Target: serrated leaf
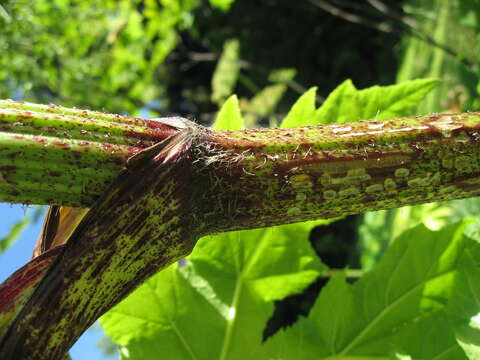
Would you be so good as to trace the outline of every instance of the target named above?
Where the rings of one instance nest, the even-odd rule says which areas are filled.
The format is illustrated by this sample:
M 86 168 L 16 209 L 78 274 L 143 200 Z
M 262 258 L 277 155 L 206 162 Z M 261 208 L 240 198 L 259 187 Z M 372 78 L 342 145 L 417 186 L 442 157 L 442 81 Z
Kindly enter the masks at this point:
M 439 231 L 432 231 L 421 225 L 402 234 L 387 251 L 375 269 L 365 275 L 352 285 L 348 285 L 342 276 L 333 277 L 321 293 L 308 318 L 301 320 L 289 329 L 276 335 L 268 343 L 271 357 L 282 356 L 287 359 L 296 357 L 300 348 L 302 352 L 301 358 L 305 360 L 326 358 L 332 359 L 364 358 L 389 359 L 393 339 L 397 331 L 405 324 L 417 318 L 426 312 L 442 309 L 451 291 L 454 274 L 466 240 L 462 234 L 469 221 L 460 223 L 446 227 Z
M 377 119 L 379 120 L 411 115 L 415 109 L 428 92 L 438 85 L 439 81 L 434 79 L 423 79 L 410 81 L 395 85 L 387 86 L 376 86 L 361 90 L 356 89 L 351 80 L 347 80 L 335 89 L 328 97 L 322 106 L 316 111 L 314 124 L 326 124 L 333 123 L 354 122 L 360 120 Z
M 380 120 L 412 115 L 417 107 L 425 97 L 429 93 L 441 83 L 436 79 L 420 79 L 389 86 L 375 86 L 362 90 L 358 91 L 358 102 L 361 110 L 360 115 L 360 119 L 370 119 L 374 118 Z
M 358 114 L 357 93 L 358 91 L 353 84 L 351 80 L 345 80 L 344 82 L 331 92 L 320 108 L 316 111 L 313 123 L 320 124 L 350 122 L 359 120 Z
M 314 117 L 316 109 L 315 104 L 317 87 L 312 87 L 301 96 L 292 107 L 288 114 L 283 120 L 280 126 L 282 128 L 288 128 L 295 127 L 313 125 Z
M 236 95 L 232 95 L 222 106 L 218 114 L 215 122 L 212 127 L 213 129 L 220 130 L 240 130 L 245 128 L 245 123 L 240 110 L 238 99 Z
M 218 104 L 222 104 L 226 98 L 232 94 L 238 77 L 240 67 L 239 60 L 239 54 L 240 44 L 238 39 L 232 39 L 225 42 L 223 51 L 218 62 L 212 78 L 212 101 Z
M 107 333 L 114 341 L 123 346 L 121 358 L 149 360 L 166 354 L 173 359 L 224 359 L 265 358 L 264 348 L 261 344 L 262 334 L 267 320 L 273 311 L 272 301 L 301 291 L 319 276 L 324 267 L 318 260 L 307 239 L 311 228 L 326 222 L 316 221 L 272 228 L 228 233 L 201 239 L 190 256 L 182 264 L 175 264 L 149 280 L 125 300 L 103 316 L 101 321 Z M 292 232 L 297 236 L 291 237 Z

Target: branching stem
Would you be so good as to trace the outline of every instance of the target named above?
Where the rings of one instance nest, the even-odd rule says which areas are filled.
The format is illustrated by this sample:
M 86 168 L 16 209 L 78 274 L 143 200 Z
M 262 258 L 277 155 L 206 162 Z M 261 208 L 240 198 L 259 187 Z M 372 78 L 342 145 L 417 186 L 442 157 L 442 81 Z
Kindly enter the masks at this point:
M 190 252 L 199 237 L 211 233 L 276 225 L 318 218 L 324 218 L 433 201 L 471 197 L 480 195 L 480 113 L 448 114 L 287 129 L 260 129 L 241 131 L 212 131 L 179 118 L 156 121 L 62 108 L 4 101 L 0 103 L 0 199 L 4 201 L 71 205 L 91 207 L 66 244 L 55 248 L 34 259 L 0 286 L 0 352 L 2 359 L 59 360 L 86 328 L 150 276 Z

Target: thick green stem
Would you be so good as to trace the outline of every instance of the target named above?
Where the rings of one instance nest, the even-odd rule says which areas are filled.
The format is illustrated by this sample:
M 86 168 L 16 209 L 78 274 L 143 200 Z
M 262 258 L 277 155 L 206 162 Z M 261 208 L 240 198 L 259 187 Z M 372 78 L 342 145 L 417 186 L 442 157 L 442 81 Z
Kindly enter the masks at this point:
M 216 232 L 274 225 L 426 202 L 476 196 L 480 193 L 480 113 L 470 113 L 458 115 L 447 114 L 391 120 L 287 129 L 272 129 L 223 132 L 210 130 L 178 119 L 152 123 L 144 120 L 103 114 L 53 108 L 8 102 L 0 112 L 0 126 L 4 126 L 2 136 L 11 140 L 0 145 L 0 158 L 15 169 L 1 169 L 3 181 L 12 188 L 3 194 L 3 200 L 24 201 L 28 189 L 35 193 L 34 202 L 93 206 L 62 249 L 54 248 L 55 253 L 32 261 L 12 277 L 25 279 L 25 288 L 10 280 L 0 287 L 0 324 L 5 327 L 0 333 L 0 353 L 3 359 L 59 360 L 84 330 L 149 276 L 189 253 L 200 236 Z M 49 173 L 56 166 L 66 172 L 61 176 L 53 176 Z M 17 184 L 10 183 L 15 173 L 22 178 Z M 81 152 L 82 140 L 89 150 Z M 105 147 L 104 139 L 115 139 Z M 128 168 L 115 174 L 124 164 Z M 66 190 L 57 194 L 62 185 Z M 157 142 L 155 146 L 139 151 Z
M 125 164 L 126 159 L 143 149 L 176 133 L 176 128 L 161 122 L 83 110 L 69 109 L 52 105 L 40 105 L 4 100 L 0 100 L 0 201 L 18 203 L 31 203 L 79 206 L 90 206 L 114 179 Z
M 382 122 L 374 121 L 306 128 L 253 130 L 230 132 L 209 131 L 204 139 L 202 158 L 196 159 L 211 175 L 215 206 L 207 209 L 211 214 L 208 223 L 217 223 L 218 230 L 236 227 L 229 222 L 215 220 L 221 212 L 227 217 L 245 222 L 250 226 L 272 225 L 278 222 L 303 220 L 308 218 L 333 216 L 431 201 L 477 196 L 479 167 L 477 151 L 480 128 L 480 116 L 476 112 L 458 115 L 447 114 L 399 119 Z M 169 120 L 157 121 L 58 107 L 7 101 L 0 101 L 0 201 L 81 206 L 91 206 L 113 180 L 130 156 L 176 133 L 179 129 Z M 275 220 L 279 214 L 283 215 L 283 220 Z
M 109 189 L 93 206 L 64 246 L 54 248 L 34 259 L 0 287 L 0 327 L 0 353 L 2 359 L 21 359 L 50 360 L 61 359 L 75 341 L 97 318 L 123 298 L 144 280 L 159 270 L 189 253 L 198 237 L 199 228 L 190 215 L 194 212 L 198 190 L 190 185 L 192 173 L 188 154 L 196 137 L 191 134 L 195 131 L 185 130 L 129 163 L 129 169 L 121 172 Z
M 407 118 L 385 121 L 365 121 L 349 124 L 338 124 L 306 128 L 251 130 L 240 132 L 209 132 L 207 144 L 213 149 L 205 161 L 210 171 L 212 191 L 205 194 L 205 203 L 212 204 L 205 212 L 205 221 L 213 232 L 267 226 L 319 218 L 325 218 L 434 201 L 457 199 L 480 195 L 480 116 L 477 112 L 458 115 L 447 114 Z

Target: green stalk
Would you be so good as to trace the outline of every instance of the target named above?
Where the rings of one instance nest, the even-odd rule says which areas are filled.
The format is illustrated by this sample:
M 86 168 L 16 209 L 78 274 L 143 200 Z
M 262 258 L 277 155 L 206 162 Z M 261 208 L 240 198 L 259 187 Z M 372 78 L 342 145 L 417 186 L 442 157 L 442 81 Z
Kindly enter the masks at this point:
M 125 163 L 126 159 L 143 149 L 175 133 L 176 129 L 161 122 L 84 110 L 70 109 L 52 105 L 39 105 L 0 99 L 0 202 L 50 204 L 78 206 L 90 206 L 114 179 Z
M 219 213 L 231 218 L 248 218 L 249 226 L 265 226 L 285 221 L 275 219 L 279 213 L 291 221 L 299 221 L 317 217 L 327 217 L 395 207 L 423 202 L 476 196 L 479 170 L 476 153 L 480 119 L 476 112 L 458 115 L 449 114 L 400 119 L 383 122 L 360 122 L 353 124 L 291 129 L 263 129 L 231 132 L 207 131 L 203 143 L 204 153 L 195 162 L 210 174 L 214 207 L 206 210 L 211 214 L 207 222 L 211 224 L 220 222 L 216 219 Z M 55 204 L 77 206 L 91 206 L 112 182 L 129 157 L 177 132 L 171 121 L 154 121 L 90 111 L 64 108 L 52 105 L 40 105 L 7 101 L 0 101 L 0 201 L 24 203 Z M 221 224 L 214 225 L 220 230 L 238 227 L 222 220 Z
M 480 195 L 480 113 L 469 113 L 459 115 L 447 114 L 397 119 L 389 121 L 366 121 L 355 123 L 288 129 L 270 129 L 233 132 L 217 132 L 209 131 L 207 143 L 214 149 L 206 160 L 211 186 L 210 197 L 206 194 L 204 203 L 210 205 L 202 211 L 210 231 L 226 231 L 268 226 L 320 218 L 326 218 L 375 210 L 386 209 L 427 202 L 457 199 Z
M 191 252 L 198 238 L 211 233 L 289 223 L 433 201 L 476 196 L 480 194 L 480 113 L 448 114 L 290 129 L 261 129 L 242 131 L 213 131 L 181 119 L 150 123 L 144 120 L 87 112 L 84 117 L 79 110 L 57 110 L 51 116 L 45 109 L 31 110 L 37 105 L 21 104 L 19 108 L 0 113 L 5 125 L 3 136 L 13 138 L 1 151 L 18 153 L 7 166 L 24 167 L 39 176 L 34 180 L 22 179 L 34 189 L 58 189 L 68 180 L 75 197 L 73 203 L 92 207 L 63 247 L 54 248 L 23 267 L 0 287 L 0 353 L 5 360 L 31 359 L 50 360 L 63 359 L 65 353 L 86 328 L 151 275 Z M 68 171 L 65 176 L 48 176 L 53 165 Z M 79 142 L 88 133 L 88 151 L 81 153 Z M 105 150 L 103 140 L 108 132 L 114 141 Z M 48 137 L 41 147 L 35 144 L 38 137 Z M 23 189 L 11 195 L 13 200 L 21 199 Z M 104 171 L 105 180 L 99 183 L 97 171 Z M 50 198 L 37 196 L 34 201 L 49 202 Z M 41 152 L 43 161 L 35 162 L 36 151 Z M 71 163 L 70 153 L 77 154 L 77 162 Z M 61 127 L 68 128 L 69 137 L 62 135 Z M 98 186 L 94 190 L 83 188 L 96 182 Z M 4 180 L 10 180 L 10 173 L 5 169 Z M 54 127 L 51 138 L 47 135 L 49 126 Z M 156 146 L 139 151 L 157 140 Z M 16 140 L 32 149 L 18 147 Z M 126 169 L 114 174 L 115 166 Z M 71 175 L 82 170 L 82 177 Z M 101 170 L 98 164 L 106 165 L 107 170 Z M 55 199 L 56 191 L 48 193 Z M 110 147 L 118 146 L 113 154 Z M 55 142 L 69 145 L 59 147 Z

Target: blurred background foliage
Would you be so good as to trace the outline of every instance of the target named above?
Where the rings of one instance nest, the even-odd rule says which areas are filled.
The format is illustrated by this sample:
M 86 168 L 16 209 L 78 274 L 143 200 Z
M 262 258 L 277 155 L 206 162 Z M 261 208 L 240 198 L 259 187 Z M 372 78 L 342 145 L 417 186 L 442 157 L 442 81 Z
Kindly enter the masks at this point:
M 104 111 L 134 114 L 145 108 L 154 116 L 178 113 L 190 116 L 203 123 L 210 123 L 219 107 L 232 92 L 237 94 L 248 124 L 276 124 L 299 95 L 312 86 L 318 86 L 318 104 L 337 85 L 349 77 L 359 89 L 376 84 L 384 85 L 416 78 L 437 77 L 444 81 L 418 111 L 423 112 L 474 109 L 478 104 L 479 0 L 309 0 L 294 2 L 288 0 L 244 1 L 222 0 L 36 0 L 1 0 L 0 5 L 0 98 L 11 97 L 45 103 L 59 103 L 69 106 L 86 107 Z
M 42 206 L 36 205 L 29 208 L 25 207 L 24 210 L 24 215 L 12 224 L 9 229 L 6 230 L 6 235 L 0 238 L 0 254 L 6 250 L 17 240 L 28 225 L 38 222 L 42 216 L 44 212 L 44 207 Z
M 20 97 L 32 101 L 98 109 L 102 111 L 135 113 L 146 107 L 155 115 L 178 113 L 191 116 L 204 123 L 211 122 L 219 104 L 231 93 L 238 94 L 244 110 L 252 122 L 284 114 L 298 96 L 311 86 L 320 86 L 318 101 L 346 78 L 351 78 L 359 88 L 375 84 L 389 84 L 395 82 L 397 57 L 393 50 L 402 34 L 384 32 L 350 23 L 325 11 L 314 2 L 294 2 L 286 0 L 255 1 L 195 0 L 82 0 L 2 0 L 0 14 L 0 97 Z M 391 4 L 398 7 L 398 2 L 389 0 Z M 361 5 L 374 10 L 370 4 Z
M 346 79 L 351 79 L 357 88 L 392 84 L 418 78 L 437 78 L 443 81 L 417 109 L 417 114 L 447 111 L 474 111 L 480 108 L 480 0 L 237 0 L 0 0 L 0 98 L 13 98 L 42 103 L 53 103 L 110 112 L 160 116 L 179 114 L 192 118 L 205 125 L 211 124 L 219 108 L 230 95 L 236 94 L 248 127 L 277 125 L 300 95 L 313 86 L 317 86 L 316 105 L 320 105 L 331 91 Z M 369 269 L 378 259 L 389 242 L 404 230 L 422 222 L 434 230 L 463 216 L 478 216 L 480 207 L 477 199 L 449 203 L 433 204 L 347 217 L 340 223 L 314 230 L 311 236 L 314 246 L 324 258 L 332 258 L 331 266 Z M 16 231 L 26 225 L 20 220 L 9 239 L 0 241 L 0 251 L 11 243 Z

